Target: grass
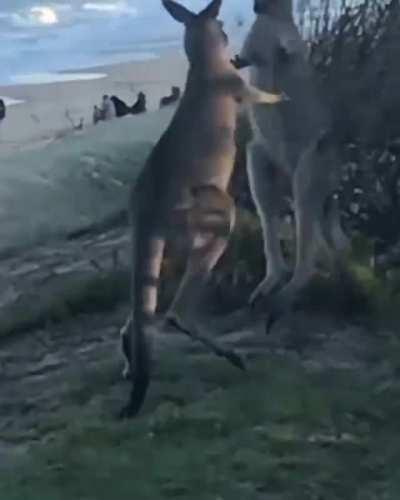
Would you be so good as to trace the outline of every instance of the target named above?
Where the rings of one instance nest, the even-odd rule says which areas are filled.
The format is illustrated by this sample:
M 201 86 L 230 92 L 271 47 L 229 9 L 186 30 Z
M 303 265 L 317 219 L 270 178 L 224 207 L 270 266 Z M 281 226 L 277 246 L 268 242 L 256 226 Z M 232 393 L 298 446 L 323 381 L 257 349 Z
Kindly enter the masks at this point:
M 174 109 L 172 108 L 122 120 L 118 120 L 89 129 L 81 136 L 73 136 L 57 141 L 38 151 L 24 151 L 2 158 L 0 203 L 6 208 L 0 215 L 0 253 L 6 254 L 15 249 L 22 249 L 60 237 L 78 233 L 117 213 L 126 209 L 128 198 L 127 186 L 136 179 L 153 146 L 171 118 Z
M 383 323 L 391 321 L 398 321 L 400 308 L 400 275 L 395 276 L 389 284 L 383 276 L 377 275 L 369 265 L 373 250 L 371 242 L 365 237 L 357 235 L 353 238 L 350 253 L 342 256 L 340 265 L 327 277 L 318 274 L 306 288 L 301 295 L 299 306 L 312 313 L 318 311 L 350 320 L 361 317 Z M 220 310 L 225 307 L 241 307 L 264 275 L 264 261 L 261 231 L 257 217 L 248 211 L 240 210 L 238 214 L 238 222 L 227 251 L 217 266 L 213 278 L 217 285 L 217 293 L 211 302 Z M 285 242 L 289 260 L 293 260 L 294 249 L 291 242 Z
M 300 306 L 311 312 L 321 312 L 351 320 L 362 317 L 366 319 L 376 321 L 381 324 L 398 321 L 400 308 L 400 285 L 393 282 L 389 285 L 369 267 L 370 247 L 362 239 L 356 238 L 353 243 L 353 250 L 343 266 L 328 278 L 317 276 L 303 292 Z M 23 298 L 3 310 L 0 319 L 0 337 L 42 327 L 49 323 L 62 321 L 82 313 L 112 310 L 115 306 L 128 299 L 129 289 L 129 271 L 124 269 L 80 276 L 72 275 L 62 279 L 48 290 L 44 289 L 35 299 Z M 242 307 L 253 289 L 262 278 L 264 266 L 261 235 L 257 219 L 250 212 L 242 211 L 239 215 L 239 222 L 228 249 L 212 276 L 207 307 L 210 313 L 218 313 Z M 184 262 L 172 254 L 166 256 L 163 267 L 159 301 L 160 311 L 166 310 L 173 297 L 184 269 Z
M 356 373 L 338 370 L 308 372 L 301 366 L 285 359 L 272 357 L 254 364 L 250 372 L 244 376 L 218 360 L 203 356 L 184 360 L 164 357 L 151 392 L 146 413 L 134 422 L 118 423 L 108 415 L 84 417 L 85 410 L 80 409 L 80 419 L 71 419 L 61 437 L 54 442 L 36 449 L 31 457 L 13 467 L 13 474 L 0 476 L 0 498 L 10 500 L 58 500 L 153 499 L 178 498 L 206 500 L 227 499 L 259 499 L 263 498 L 303 500 L 398 499 L 400 491 L 400 444 L 397 433 L 400 411 L 399 384 L 380 385 Z M 167 397 L 181 399 L 179 404 L 172 403 Z
M 111 310 L 120 303 L 128 298 L 129 290 L 129 272 L 125 270 L 115 270 L 108 272 L 103 272 L 95 275 L 71 276 L 63 280 L 55 286 L 40 295 L 35 296 L 35 301 L 30 297 L 22 299 L 3 309 L 0 319 L 0 338 L 30 330 L 43 327 L 50 323 L 60 322 L 82 313 L 105 311 Z

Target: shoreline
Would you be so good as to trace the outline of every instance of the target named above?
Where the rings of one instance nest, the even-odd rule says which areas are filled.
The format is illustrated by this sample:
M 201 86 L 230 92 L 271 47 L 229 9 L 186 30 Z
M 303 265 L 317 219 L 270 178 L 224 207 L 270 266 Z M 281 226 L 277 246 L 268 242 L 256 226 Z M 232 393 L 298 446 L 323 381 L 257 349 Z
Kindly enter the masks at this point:
M 165 95 L 169 94 L 172 86 L 176 85 L 182 88 L 186 78 L 187 62 L 182 50 L 168 47 L 160 51 L 157 58 L 84 68 L 60 72 L 60 81 L 40 83 L 24 83 L 0 86 L 0 95 L 12 101 L 7 107 L 7 115 L 0 128 L 0 156 L 7 156 L 15 152 L 43 146 L 74 132 L 68 114 L 76 125 L 82 117 L 84 121 L 84 128 L 92 127 L 92 111 L 95 104 L 99 105 L 103 94 L 115 94 L 130 105 L 135 102 L 138 92 L 145 92 L 147 99 L 147 109 L 150 111 L 158 109 L 159 100 Z M 84 77 L 76 79 L 62 78 L 62 75 L 103 75 L 94 80 Z
M 100 64 L 96 63 L 88 65 L 74 67 L 56 71 L 40 71 L 24 74 L 18 74 L 10 78 L 15 80 L 8 83 L 0 83 L 0 93 L 4 93 L 4 89 L 13 89 L 14 87 L 36 85 L 46 85 L 62 82 L 57 78 L 66 75 L 82 75 L 82 78 L 77 78 L 73 80 L 64 80 L 67 82 L 86 80 L 85 75 L 90 74 L 96 75 L 102 72 L 109 71 L 119 66 L 126 65 L 132 65 L 140 63 L 151 63 L 159 60 L 165 57 L 180 55 L 184 56 L 184 52 L 179 43 L 160 47 L 155 50 L 150 50 L 134 52 L 130 53 L 126 60 L 116 60 L 115 62 Z M 38 75 L 54 76 L 56 79 L 53 81 L 47 81 L 37 82 L 33 80 L 32 82 L 26 81 L 17 81 L 25 77 L 34 77 Z M 95 75 L 92 79 L 96 79 Z

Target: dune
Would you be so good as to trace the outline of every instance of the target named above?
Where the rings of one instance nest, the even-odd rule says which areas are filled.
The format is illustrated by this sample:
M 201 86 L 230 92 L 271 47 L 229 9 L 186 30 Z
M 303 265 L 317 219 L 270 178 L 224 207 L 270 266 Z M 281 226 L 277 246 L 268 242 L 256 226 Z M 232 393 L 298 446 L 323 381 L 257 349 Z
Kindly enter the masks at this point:
M 165 129 L 173 115 L 175 106 L 161 110 L 101 123 L 80 135 L 71 135 L 37 150 L 15 153 L 1 160 L 0 167 L 0 254 L 19 248 L 44 242 L 50 239 L 63 237 L 68 232 L 75 231 L 101 220 L 127 207 L 127 188 L 140 171 L 151 148 Z

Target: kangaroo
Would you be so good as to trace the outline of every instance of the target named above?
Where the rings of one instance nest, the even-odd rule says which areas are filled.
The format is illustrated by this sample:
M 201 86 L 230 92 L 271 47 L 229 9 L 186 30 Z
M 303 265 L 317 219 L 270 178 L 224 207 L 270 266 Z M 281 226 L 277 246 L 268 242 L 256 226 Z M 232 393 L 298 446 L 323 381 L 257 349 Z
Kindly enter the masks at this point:
M 322 249 L 334 261 L 337 250 L 344 250 L 347 246 L 347 240 L 341 228 L 338 209 L 334 194 L 339 182 L 339 163 L 336 157 L 330 117 L 321 97 L 311 65 L 308 60 L 308 50 L 295 25 L 292 13 L 292 0 L 254 0 L 255 21 L 248 34 L 241 51 L 232 61 L 237 69 L 250 67 L 250 82 L 261 89 L 273 92 L 277 87 L 290 96 L 290 101 L 282 103 L 279 107 L 264 107 L 255 102 L 251 107 L 250 117 L 254 137 L 248 149 L 247 165 L 250 188 L 262 225 L 266 265 L 265 277 L 250 297 L 250 304 L 254 305 L 259 298 L 269 305 L 267 331 L 278 316 L 291 308 L 299 293 L 314 274 L 317 254 Z M 287 194 L 292 195 L 296 225 L 296 260 L 294 270 L 291 274 L 283 257 L 279 239 L 279 228 L 282 221 L 283 204 Z
M 213 0 L 198 15 L 172 0 L 162 0 L 163 6 L 173 18 L 185 26 L 184 44 L 189 63 L 189 69 L 184 93 L 170 124 L 152 151 L 130 195 L 132 242 L 131 314 L 121 330 L 122 350 L 126 358 L 132 384 L 129 402 L 121 412 L 121 417 L 132 417 L 138 413 L 144 401 L 150 380 L 150 347 L 144 330 L 156 313 L 157 291 L 161 265 L 167 239 L 183 231 L 191 243 L 185 274 L 166 317 L 184 331 L 192 326 L 196 311 L 197 300 L 210 273 L 225 250 L 234 222 L 234 205 L 226 191 L 231 177 L 234 163 L 236 115 L 240 102 L 255 102 L 274 104 L 284 100 L 282 95 L 261 91 L 245 83 L 230 62 L 227 36 L 217 18 L 223 0 Z

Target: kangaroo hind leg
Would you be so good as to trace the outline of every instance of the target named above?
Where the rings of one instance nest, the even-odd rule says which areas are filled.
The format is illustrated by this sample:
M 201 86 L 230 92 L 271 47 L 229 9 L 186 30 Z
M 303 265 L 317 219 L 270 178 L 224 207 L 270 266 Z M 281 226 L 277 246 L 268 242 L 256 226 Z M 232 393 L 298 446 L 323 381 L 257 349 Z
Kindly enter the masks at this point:
M 332 187 L 327 177 L 325 168 L 321 163 L 324 157 L 314 147 L 310 147 L 302 156 L 293 177 L 293 189 L 296 229 L 296 257 L 295 268 L 291 279 L 272 299 L 269 306 L 267 326 L 267 333 L 275 321 L 282 315 L 291 310 L 300 293 L 314 275 L 317 269 L 317 259 L 322 249 L 332 256 L 332 248 L 327 240 L 324 228 L 325 220 L 324 209 L 327 200 L 331 193 Z
M 223 254 L 227 246 L 229 238 L 235 224 L 235 209 L 233 200 L 228 194 L 213 186 L 202 186 L 193 188 L 193 204 L 190 210 L 188 225 L 191 248 L 184 275 L 168 313 L 166 317 L 178 319 L 183 322 L 192 322 L 194 317 L 198 316 L 197 311 L 199 302 L 210 274 Z
M 335 251 L 340 253 L 345 252 L 349 249 L 350 245 L 349 239 L 345 233 L 341 224 L 339 200 L 337 196 L 333 194 L 328 198 L 325 213 L 325 219 L 324 223 L 325 227 L 325 236 L 330 245 Z
M 279 232 L 281 225 L 281 212 L 285 191 L 283 175 L 270 160 L 267 153 L 262 145 L 256 143 L 251 145 L 248 151 L 248 174 L 251 192 L 261 223 L 264 245 L 265 267 L 265 277 L 250 296 L 249 303 L 254 304 L 260 297 L 266 297 L 284 284 L 289 274 L 289 270 L 285 261 L 280 243 Z
M 198 311 L 198 307 L 204 292 L 206 284 L 211 272 L 226 249 L 230 235 L 233 229 L 235 221 L 235 213 L 233 201 L 228 194 L 212 186 L 204 186 L 194 190 L 195 201 L 190 216 L 189 226 L 191 232 L 192 246 L 183 278 L 167 316 L 168 323 L 194 340 L 200 342 L 217 355 L 226 359 L 236 367 L 242 370 L 246 368 L 244 363 L 240 356 L 232 350 L 225 348 L 214 340 L 200 332 L 198 328 L 198 323 L 203 317 Z

